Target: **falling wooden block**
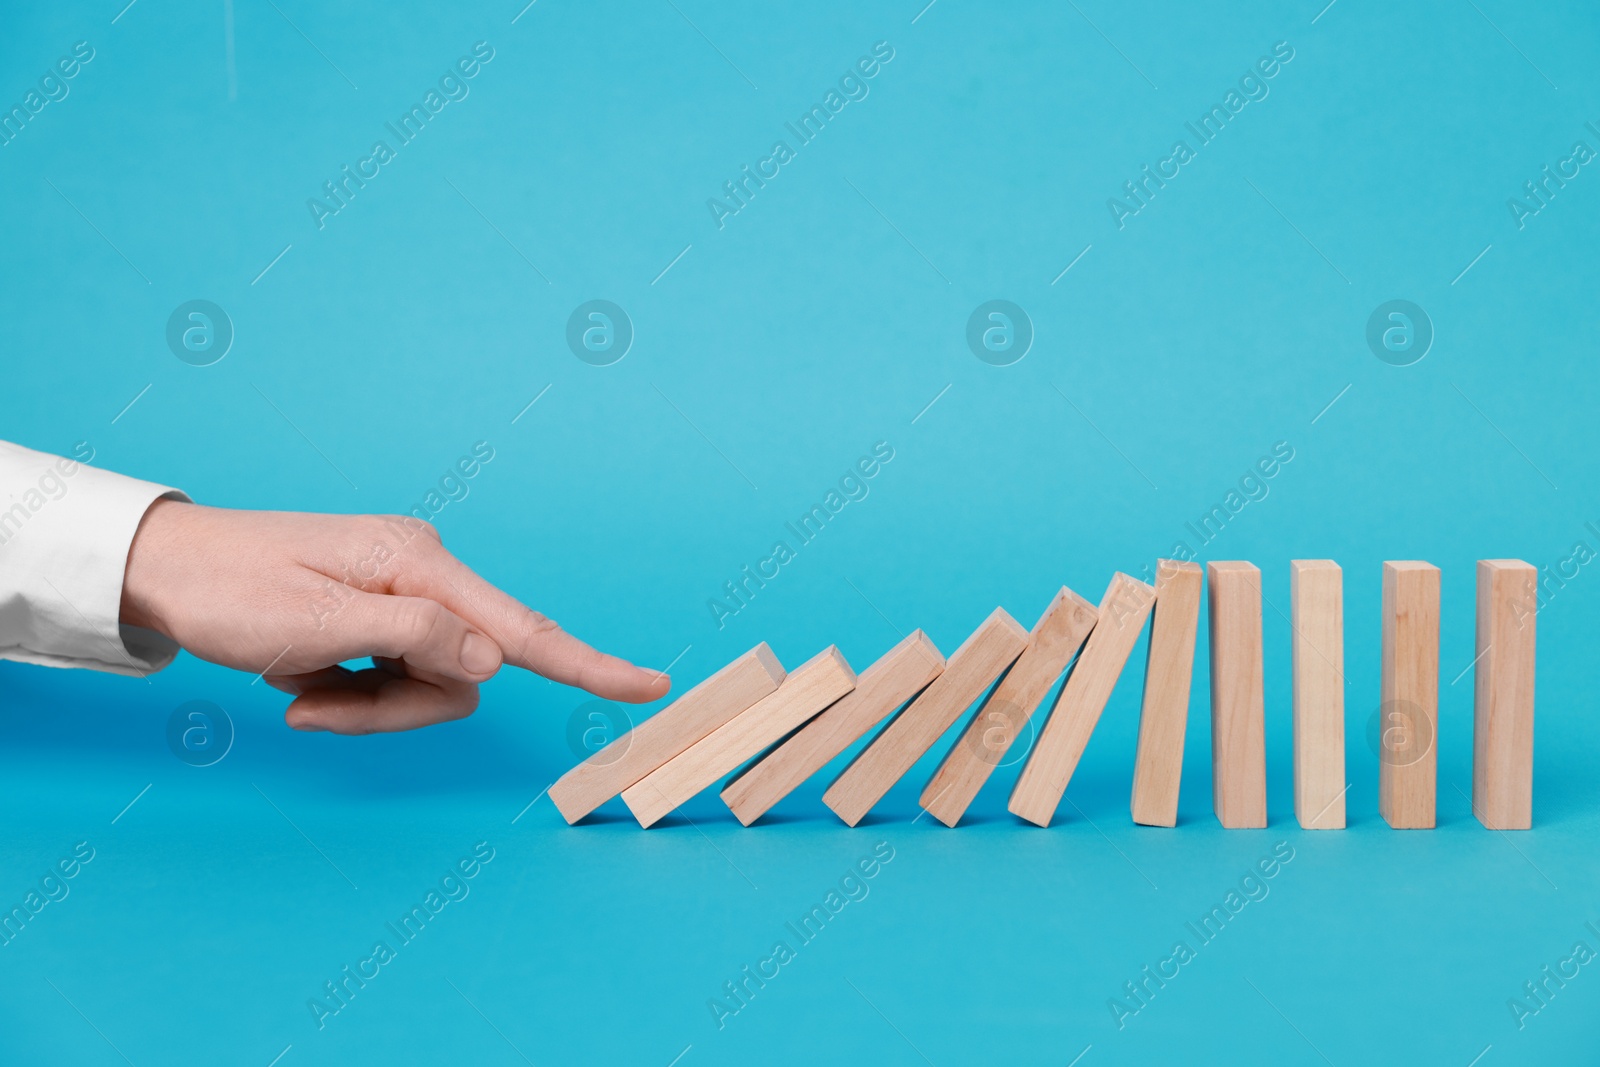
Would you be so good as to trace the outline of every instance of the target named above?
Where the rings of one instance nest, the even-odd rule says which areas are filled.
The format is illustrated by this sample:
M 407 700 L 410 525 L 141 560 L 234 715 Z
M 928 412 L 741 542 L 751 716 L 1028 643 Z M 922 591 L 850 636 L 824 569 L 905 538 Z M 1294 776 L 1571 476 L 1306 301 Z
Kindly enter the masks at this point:
M 579 820 L 774 691 L 785 679 L 785 670 L 765 642 L 761 643 L 648 719 L 563 775 L 549 790 L 549 796 L 569 824 Z
M 1260 572 L 1252 563 L 1239 561 L 1212 561 L 1206 566 L 1211 598 L 1209 602 L 1214 810 L 1223 828 L 1258 828 L 1267 826 L 1265 771 Z
M 1202 585 L 1202 571 L 1197 563 L 1161 559 L 1158 564 L 1131 801 L 1132 820 L 1139 825 L 1175 827 Z
M 1532 760 L 1535 674 L 1535 619 L 1537 608 L 1537 570 L 1521 560 L 1485 560 L 1478 562 L 1472 809 L 1484 827 L 1502 830 L 1531 828 L 1533 767 Z
M 1344 707 L 1342 569 L 1332 560 L 1295 560 L 1291 564 L 1292 667 L 1293 671 L 1294 803 L 1297 820 L 1303 829 L 1342 829 L 1346 826 L 1345 807 Z
M 1008 807 L 1011 812 L 1042 827 L 1049 824 L 1156 599 L 1152 586 L 1118 572 L 1109 585 L 1098 608 L 1098 619 L 1057 702 L 1057 706 L 1041 730 L 1037 742 L 1011 794 Z
M 1032 630 L 1028 645 L 981 708 L 925 788 L 919 801 L 922 807 L 947 826 L 955 826 L 1046 695 L 1093 629 L 1098 615 L 1094 606 L 1071 590 L 1063 586 Z
M 849 825 L 855 826 L 865 815 L 981 694 L 1026 648 L 1029 634 L 1008 614 L 999 608 L 949 657 L 945 670 L 855 758 L 824 794 L 824 802 Z
M 769 694 L 622 792 L 623 799 L 643 827 L 648 827 L 797 728 L 855 688 L 856 675 L 837 648 L 832 646 L 789 674 L 775 692 Z
M 1382 637 L 1379 804 L 1384 819 L 1395 829 L 1430 829 L 1435 826 L 1439 628 L 1440 622 L 1440 571 L 1435 565 L 1418 561 L 1389 561 L 1384 564 L 1382 599 Z
M 877 724 L 920 692 L 945 670 L 945 658 L 922 630 L 916 630 L 858 676 L 855 689 L 822 712 L 766 756 L 729 782 L 720 795 L 741 823 L 748 826 Z

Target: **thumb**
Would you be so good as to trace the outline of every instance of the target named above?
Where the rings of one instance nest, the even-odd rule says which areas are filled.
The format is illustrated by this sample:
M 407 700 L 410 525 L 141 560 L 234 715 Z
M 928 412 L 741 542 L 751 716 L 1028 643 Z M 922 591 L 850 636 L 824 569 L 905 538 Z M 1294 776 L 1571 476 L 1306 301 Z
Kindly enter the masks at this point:
M 503 660 L 499 645 L 490 637 L 436 601 L 428 598 L 358 592 L 353 600 L 331 622 L 326 644 L 320 649 L 331 663 L 370 656 L 399 660 L 426 671 L 458 681 L 480 683 L 497 672 Z

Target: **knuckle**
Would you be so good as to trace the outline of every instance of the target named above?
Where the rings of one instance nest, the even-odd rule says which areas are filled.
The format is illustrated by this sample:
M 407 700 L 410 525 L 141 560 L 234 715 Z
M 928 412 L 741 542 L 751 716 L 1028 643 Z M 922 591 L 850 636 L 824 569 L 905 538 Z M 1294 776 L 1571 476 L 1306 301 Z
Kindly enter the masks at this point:
M 406 516 L 401 521 L 408 529 L 424 535 L 436 544 L 442 544 L 442 536 L 437 527 L 429 521 L 417 519 L 413 516 Z
M 534 634 L 544 637 L 558 636 L 564 633 L 561 627 L 558 623 L 539 612 L 529 609 L 528 614 L 528 623 Z
M 369 517 L 374 529 L 383 531 L 400 542 L 405 543 L 416 538 L 419 534 L 436 543 L 441 542 L 442 538 L 437 528 L 430 522 L 409 514 L 388 514 Z
M 447 624 L 445 611 L 437 602 L 423 599 L 407 600 L 400 610 L 399 623 L 400 634 L 408 648 L 413 649 L 429 646 Z

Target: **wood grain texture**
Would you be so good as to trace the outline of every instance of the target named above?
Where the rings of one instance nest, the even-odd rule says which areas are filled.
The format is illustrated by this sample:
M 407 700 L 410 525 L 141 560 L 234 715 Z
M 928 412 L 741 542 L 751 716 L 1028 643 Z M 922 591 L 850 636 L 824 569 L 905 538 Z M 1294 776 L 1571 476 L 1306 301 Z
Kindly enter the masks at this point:
M 859 675 L 855 689 L 822 712 L 766 756 L 729 782 L 720 795 L 743 825 L 748 826 L 871 729 L 918 694 L 945 670 L 946 659 L 924 632 L 917 629 Z
M 1258 567 L 1244 561 L 1215 561 L 1208 563 L 1213 769 L 1213 802 L 1216 815 L 1224 828 L 1258 828 L 1267 826 L 1265 771 L 1260 574 Z
M 1537 569 L 1521 560 L 1481 560 L 1477 568 L 1477 600 L 1472 807 L 1477 818 L 1487 829 L 1530 829 L 1532 824 L 1535 663 L 1535 618 L 1537 610 Z
M 1037 742 L 1011 794 L 1008 807 L 1013 814 L 1043 827 L 1049 824 L 1156 599 L 1152 586 L 1122 573 L 1115 574 L 1098 607 L 1098 619 L 1058 699 L 1057 705 L 1041 730 Z
M 576 822 L 774 691 L 786 678 L 785 670 L 765 642 L 760 644 L 693 688 L 671 704 L 563 775 L 549 790 L 549 796 L 569 824 Z
M 1291 561 L 1292 681 L 1294 752 L 1294 805 L 1297 820 L 1303 829 L 1343 829 L 1346 824 L 1346 794 L 1348 783 L 1345 774 L 1342 569 L 1332 560 L 1295 560 Z
M 652 825 L 684 803 L 772 745 L 855 688 L 856 674 L 836 647 L 831 646 L 789 674 L 777 689 L 622 792 L 623 800 L 644 828 Z
M 949 658 L 945 670 L 855 758 L 824 794 L 824 802 L 849 825 L 854 826 L 992 683 L 1025 649 L 1030 635 L 1008 614 L 998 607 Z
M 979 710 L 924 789 L 920 801 L 921 806 L 946 826 L 955 826 L 1051 688 L 1092 631 L 1098 616 L 1095 606 L 1065 586 L 1056 595 L 1031 632 L 1029 644 Z
M 1381 675 L 1379 809 L 1386 821 L 1395 829 L 1432 829 L 1435 825 L 1439 669 L 1440 575 L 1438 567 L 1422 561 L 1389 561 L 1384 564 L 1382 599 L 1382 662 Z
M 1160 559 L 1157 572 L 1131 800 L 1132 819 L 1136 824 L 1171 827 L 1176 824 L 1203 576 L 1198 563 Z

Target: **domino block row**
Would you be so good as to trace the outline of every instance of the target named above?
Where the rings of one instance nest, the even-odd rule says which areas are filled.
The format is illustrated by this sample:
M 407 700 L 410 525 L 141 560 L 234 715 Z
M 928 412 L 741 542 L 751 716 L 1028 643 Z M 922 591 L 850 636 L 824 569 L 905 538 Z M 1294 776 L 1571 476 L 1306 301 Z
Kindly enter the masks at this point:
M 823 802 L 848 825 L 855 826 L 970 707 L 987 695 L 920 795 L 921 807 L 947 826 L 955 826 L 1064 672 L 1068 675 L 1010 794 L 1009 811 L 1032 824 L 1048 826 L 1147 619 L 1151 622 L 1131 802 L 1135 824 L 1175 826 L 1202 582 L 1198 564 L 1163 560 L 1154 586 L 1118 572 L 1096 606 L 1063 586 L 1030 632 L 997 608 L 947 660 L 922 630 L 909 635 L 858 676 L 835 646 L 788 673 L 763 642 L 564 775 L 548 792 L 570 824 L 619 795 L 643 827 L 652 825 L 727 775 L 720 797 L 747 827 L 877 725 L 889 721 L 825 790 Z M 1520 560 L 1484 560 L 1478 566 L 1472 807 L 1482 824 L 1495 830 L 1531 827 L 1536 570 Z M 1432 828 L 1435 820 L 1440 570 L 1427 562 L 1403 561 L 1384 564 L 1380 730 L 1380 812 L 1394 828 Z M 1260 572 L 1252 563 L 1208 563 L 1213 807 L 1224 828 L 1265 827 L 1266 807 Z M 1345 826 L 1343 626 L 1342 570 L 1331 560 L 1298 560 L 1291 563 L 1291 601 L 1295 816 L 1306 830 Z

